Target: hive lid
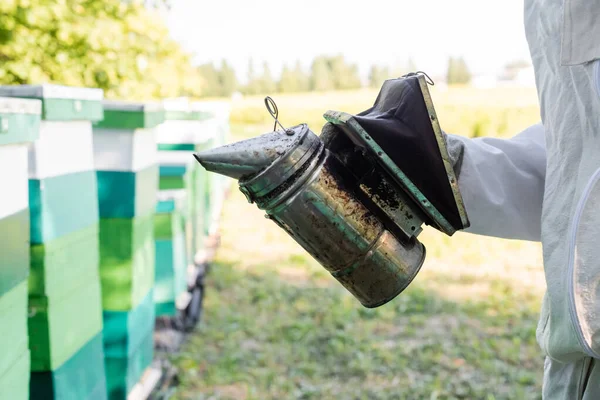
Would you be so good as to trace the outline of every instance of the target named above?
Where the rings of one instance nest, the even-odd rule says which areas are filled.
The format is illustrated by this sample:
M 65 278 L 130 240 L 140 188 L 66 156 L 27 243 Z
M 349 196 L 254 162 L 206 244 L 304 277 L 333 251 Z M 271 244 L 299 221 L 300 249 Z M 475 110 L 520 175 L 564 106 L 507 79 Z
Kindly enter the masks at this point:
M 163 101 L 163 106 L 165 110 L 165 121 L 195 121 L 207 119 L 212 117 L 212 113 L 206 111 L 198 108 L 195 103 L 190 103 L 187 98 L 179 98 L 175 99 L 168 99 Z
M 429 218 L 428 224 L 451 236 L 455 231 L 468 227 L 469 223 L 454 171 L 447 150 L 445 140 L 438 121 L 424 75 L 413 75 L 404 78 L 388 80 L 384 84 L 373 107 L 355 116 L 344 112 L 328 111 L 324 116 L 327 121 L 339 126 L 355 144 L 366 149 L 405 191 Z
M 96 88 L 73 87 L 50 84 L 44 84 L 40 85 L 22 85 L 0 86 L 0 96 L 23 98 L 32 98 L 42 100 L 42 119 L 47 120 L 59 120 L 63 121 L 74 120 L 82 120 L 97 121 L 103 118 L 102 108 L 103 90 Z
M 126 129 L 132 130 L 142 128 L 153 128 L 164 122 L 165 116 L 164 108 L 162 104 L 155 102 L 149 102 L 145 103 L 137 102 L 115 101 L 105 101 L 102 103 L 104 111 L 104 119 L 95 123 L 95 128 L 103 128 Z
M 31 142 L 37 139 L 39 135 L 40 124 L 42 104 L 40 100 L 34 99 L 24 99 L 4 97 L 0 97 L 0 145 Z

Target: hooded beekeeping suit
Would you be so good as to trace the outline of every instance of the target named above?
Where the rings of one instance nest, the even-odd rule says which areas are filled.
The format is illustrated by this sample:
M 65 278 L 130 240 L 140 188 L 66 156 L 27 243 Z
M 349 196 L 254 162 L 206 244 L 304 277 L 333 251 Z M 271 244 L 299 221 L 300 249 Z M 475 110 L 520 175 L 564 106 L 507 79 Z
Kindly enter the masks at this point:
M 542 124 L 533 126 L 510 140 L 484 138 L 471 140 L 451 135 L 446 137 L 459 177 L 459 184 L 471 223 L 470 232 L 485 235 L 542 242 L 547 288 L 537 332 L 537 338 L 545 356 L 543 399 L 600 399 L 600 278 L 600 0 L 525 0 L 525 28 L 535 72 L 541 111 Z

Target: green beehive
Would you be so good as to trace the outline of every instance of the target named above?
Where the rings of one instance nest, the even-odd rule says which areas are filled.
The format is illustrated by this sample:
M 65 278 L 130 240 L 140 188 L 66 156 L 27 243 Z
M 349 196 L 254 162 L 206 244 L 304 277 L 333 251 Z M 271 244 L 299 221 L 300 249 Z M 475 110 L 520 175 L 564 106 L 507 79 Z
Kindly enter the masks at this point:
M 2 337 L 2 341 L 0 341 L 0 376 L 4 376 L 13 366 L 13 365 L 23 354 L 28 353 L 27 309 L 27 282 L 24 280 L 0 297 L 0 337 Z
M 194 161 L 191 166 L 188 164 L 193 152 L 210 146 L 212 138 L 208 126 L 203 123 L 212 117 L 210 113 L 203 110 L 195 109 L 187 101 L 165 102 L 166 111 L 165 122 L 158 129 L 158 144 L 161 169 L 161 189 L 185 188 L 188 192 L 188 209 L 189 219 L 186 229 L 186 239 L 189 263 L 194 263 L 204 246 L 208 223 L 206 210 L 209 187 L 209 180 L 207 174 Z M 176 174 L 177 168 L 185 168 L 185 174 Z
M 103 335 L 104 345 L 104 352 L 106 357 L 121 358 L 127 358 L 139 348 L 146 337 L 152 334 L 154 327 L 155 315 L 153 297 L 153 292 L 151 289 L 143 300 L 137 307 L 130 311 L 103 311 L 104 327 Z
M 182 294 L 187 292 L 187 268 L 184 223 L 183 213 L 186 206 L 186 194 L 184 190 L 159 191 L 154 224 L 155 233 L 156 261 L 154 296 L 157 316 L 174 316 L 177 312 L 177 300 Z
M 4 374 L 0 374 L 0 399 L 21 400 L 25 400 L 30 398 L 29 383 L 30 380 L 29 373 L 30 362 L 29 351 L 25 348 L 22 354 L 12 363 L 11 368 L 5 371 Z
M 39 99 L 42 119 L 39 123 L 39 135 L 28 149 L 28 165 L 26 169 L 28 175 L 29 233 L 28 253 L 31 270 L 27 286 L 29 294 L 27 323 L 30 355 L 27 363 L 30 370 L 44 372 L 56 371 L 69 362 L 102 328 L 100 286 L 98 267 L 98 209 L 96 177 L 93 165 L 92 122 L 102 118 L 102 90 L 51 85 L 0 87 L 0 95 Z M 102 366 L 102 357 L 85 361 L 87 365 Z M 36 383 L 33 379 L 27 390 L 36 393 Z M 48 392 L 44 398 L 52 398 Z
M 98 182 L 98 195 L 100 220 L 100 271 L 102 283 L 103 310 L 112 312 L 129 311 L 135 309 L 153 286 L 154 278 L 154 242 L 153 235 L 154 199 L 158 190 L 158 172 L 155 127 L 164 120 L 163 107 L 157 104 L 105 101 L 103 105 L 105 118 L 94 125 L 94 159 Z
M 98 279 L 99 256 L 98 239 L 99 230 L 97 223 L 63 236 L 44 244 L 32 244 L 30 249 L 31 267 L 29 279 L 29 296 L 36 296 L 61 297 L 63 293 L 67 292 L 80 284 L 82 279 Z
M 95 89 L 63 86 L 57 85 L 46 84 L 38 85 L 0 86 L 0 96 L 39 99 L 43 99 L 42 110 L 42 119 L 48 121 L 97 121 L 103 119 L 103 112 L 101 102 L 103 95 L 103 91 L 99 89 Z
M 108 218 L 100 220 L 100 273 L 102 285 L 102 303 L 104 311 L 127 311 L 136 307 L 146 295 L 153 285 L 154 281 L 155 262 L 154 229 L 153 224 L 154 214 L 130 219 Z
M 152 332 L 145 337 L 137 348 L 132 350 L 128 356 L 122 357 L 117 357 L 105 356 L 105 365 L 107 373 L 108 398 L 112 400 L 120 400 L 125 399 L 132 389 L 142 376 L 145 370 L 149 367 L 152 362 L 154 354 L 154 346 L 153 335 Z
M 28 145 L 39 137 L 41 106 L 40 100 L 0 98 L 0 277 L 0 361 L 0 399 L 9 399 L 24 400 L 29 398 L 29 359 L 27 321 L 27 307 L 28 299 L 27 290 L 30 259 L 29 255 L 30 225 L 28 190 Z
M 102 334 L 98 333 L 81 348 L 78 352 L 55 371 L 36 372 L 32 373 L 30 387 L 31 393 L 30 400 L 75 399 L 80 400 L 107 400 L 106 372 L 105 374 Z
M 97 276 L 86 277 L 78 287 L 60 297 L 56 296 L 48 297 L 30 297 L 28 327 L 30 336 L 31 364 L 32 371 L 53 371 L 60 367 L 89 341 L 102 330 L 102 322 L 100 298 L 100 287 Z
M 192 109 L 212 116 L 203 122 L 201 131 L 206 140 L 198 146 L 199 151 L 224 145 L 229 134 L 229 120 L 230 108 L 229 104 L 222 102 L 197 102 L 192 104 Z M 218 174 L 210 174 L 202 169 L 200 169 L 205 176 L 201 178 L 206 181 L 203 185 L 208 189 L 205 190 L 204 209 L 204 231 L 205 235 L 210 236 L 214 235 L 218 229 L 218 223 L 224 199 L 224 193 L 227 186 L 230 182 L 227 177 L 222 176 Z

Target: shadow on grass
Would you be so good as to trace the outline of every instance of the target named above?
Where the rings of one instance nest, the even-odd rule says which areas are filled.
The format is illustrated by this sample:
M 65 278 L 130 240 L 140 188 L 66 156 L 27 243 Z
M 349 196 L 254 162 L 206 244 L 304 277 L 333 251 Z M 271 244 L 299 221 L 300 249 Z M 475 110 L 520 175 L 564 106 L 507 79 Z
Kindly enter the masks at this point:
M 218 263 L 210 270 L 204 320 L 174 360 L 181 373 L 181 384 L 175 397 L 179 399 L 520 399 L 539 398 L 543 360 L 535 340 L 537 309 L 530 301 L 511 294 L 509 285 L 494 284 L 488 296 L 477 301 L 460 303 L 444 300 L 421 284 L 416 283 L 388 304 L 376 309 L 366 309 L 330 277 L 328 284 L 323 285 L 323 276 L 310 276 L 298 283 L 279 277 L 276 266 L 268 265 L 241 272 L 234 264 Z

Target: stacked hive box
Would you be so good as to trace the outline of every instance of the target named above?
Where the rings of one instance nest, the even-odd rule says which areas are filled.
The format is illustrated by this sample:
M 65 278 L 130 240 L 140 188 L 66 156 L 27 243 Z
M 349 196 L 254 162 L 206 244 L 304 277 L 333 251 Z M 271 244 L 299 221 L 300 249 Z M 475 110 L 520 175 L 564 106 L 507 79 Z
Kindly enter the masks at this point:
M 37 100 L 28 100 L 5 98 L 0 98 L 0 189 L 1 195 L 0 212 L 0 338 L 0 399 L 24 400 L 29 398 L 30 357 L 28 347 L 27 318 L 27 279 L 29 272 L 29 253 L 30 223 L 28 193 L 28 167 L 27 144 L 37 139 L 40 125 L 41 102 Z
M 209 138 L 209 141 L 204 143 L 199 149 L 223 146 L 226 142 L 229 135 L 229 125 L 230 107 L 227 103 L 219 102 L 198 102 L 192 104 L 192 109 L 204 115 L 210 115 L 211 117 L 204 120 L 198 128 L 204 137 Z M 223 203 L 226 186 L 231 182 L 227 177 L 217 174 L 208 174 L 208 187 L 210 188 L 207 199 L 205 201 L 205 217 L 204 234 L 211 238 L 215 235 L 218 230 L 218 224 Z
M 31 365 L 30 395 L 32 399 L 47 398 L 105 399 L 105 377 L 100 339 L 102 332 L 101 303 L 98 269 L 98 204 L 96 196 L 96 177 L 93 168 L 92 137 L 91 121 L 102 119 L 102 90 L 44 85 L 32 86 L 0 87 L 0 95 L 42 99 L 42 119 L 39 137 L 29 149 L 29 168 L 30 239 L 29 314 L 28 324 Z M 85 365 L 86 369 L 82 371 L 80 365 Z
M 157 136 L 161 169 L 160 190 L 177 189 L 185 189 L 187 194 L 186 225 L 186 247 L 188 254 L 188 264 L 198 263 L 201 254 L 204 249 L 206 234 L 208 227 L 207 210 L 209 206 L 210 196 L 210 180 L 208 175 L 197 163 L 193 158 L 192 153 L 212 146 L 212 137 L 210 133 L 205 131 L 203 121 L 211 117 L 209 113 L 195 109 L 185 100 L 165 102 L 165 123 L 160 126 Z
M 176 315 L 178 309 L 182 308 L 186 300 L 187 288 L 187 258 L 184 225 L 184 214 L 186 206 L 186 192 L 182 189 L 177 190 L 168 190 L 160 191 L 158 195 L 158 202 L 156 207 L 155 226 L 156 266 L 155 278 L 154 299 L 156 310 L 156 316 L 167 316 L 172 317 Z
M 104 119 L 94 126 L 94 161 L 97 174 L 100 217 L 100 268 L 104 325 L 104 347 L 109 399 L 124 399 L 152 361 L 153 355 L 154 303 L 153 292 L 155 265 L 154 218 L 158 181 L 157 148 L 154 128 L 163 121 L 163 111 L 157 105 L 104 101 Z

